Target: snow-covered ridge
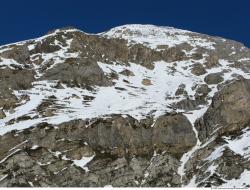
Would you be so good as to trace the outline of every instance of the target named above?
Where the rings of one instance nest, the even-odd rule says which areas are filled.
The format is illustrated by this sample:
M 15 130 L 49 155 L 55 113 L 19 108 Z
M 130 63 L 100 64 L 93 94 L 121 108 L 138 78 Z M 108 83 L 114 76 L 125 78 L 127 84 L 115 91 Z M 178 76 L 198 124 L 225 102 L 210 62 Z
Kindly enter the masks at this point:
M 172 27 L 160 26 L 145 24 L 146 25 L 140 24 L 128 24 L 112 28 L 105 32 L 95 34 L 93 33 L 87 33 L 81 30 L 74 28 L 67 28 L 57 29 L 41 37 L 36 38 L 22 41 L 15 43 L 8 44 L 0 46 L 0 54 L 6 46 L 15 45 L 21 45 L 27 42 L 32 41 L 40 41 L 48 37 L 57 35 L 60 32 L 68 33 L 69 32 L 80 32 L 86 34 L 101 36 L 107 38 L 120 38 L 128 40 L 129 44 L 134 44 L 136 43 L 143 44 L 153 49 L 157 49 L 159 46 L 163 46 L 167 45 L 169 47 L 173 47 L 183 43 L 187 43 L 194 47 L 197 46 L 203 47 L 209 49 L 214 49 L 213 44 L 215 43 L 207 41 L 209 40 L 197 36 L 200 34 L 191 31 L 179 29 Z
M 187 43 L 194 47 L 199 46 L 210 49 L 214 49 L 213 44 L 215 43 L 210 42 L 203 38 L 197 36 L 197 33 L 192 32 L 185 30 L 178 29 L 171 27 L 165 27 L 161 26 L 149 25 L 132 24 L 130 25 L 125 25 L 113 28 L 110 30 L 106 32 L 102 33 L 100 33 L 100 35 L 108 38 L 121 38 L 127 40 L 128 40 L 129 44 L 134 44 L 136 43 L 143 44 L 153 49 L 157 48 L 159 46 L 166 45 L 170 47 L 174 47 L 175 46 L 183 43 Z

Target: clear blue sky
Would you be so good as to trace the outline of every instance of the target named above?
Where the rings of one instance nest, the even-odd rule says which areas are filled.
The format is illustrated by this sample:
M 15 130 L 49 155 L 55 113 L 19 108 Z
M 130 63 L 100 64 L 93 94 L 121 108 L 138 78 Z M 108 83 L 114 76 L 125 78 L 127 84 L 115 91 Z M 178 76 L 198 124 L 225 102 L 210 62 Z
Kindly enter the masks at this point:
M 66 26 L 73 26 L 87 32 L 93 33 L 105 31 L 112 27 L 125 24 L 141 23 L 142 24 L 151 24 L 175 27 L 212 35 L 220 36 L 239 41 L 250 47 L 250 0 L 156 0 L 98 0 L 100 1 L 92 0 L 25 0 L 1 0 L 0 21 L 0 44 L 4 44 L 32 38 L 40 36 L 44 34 L 49 30 Z

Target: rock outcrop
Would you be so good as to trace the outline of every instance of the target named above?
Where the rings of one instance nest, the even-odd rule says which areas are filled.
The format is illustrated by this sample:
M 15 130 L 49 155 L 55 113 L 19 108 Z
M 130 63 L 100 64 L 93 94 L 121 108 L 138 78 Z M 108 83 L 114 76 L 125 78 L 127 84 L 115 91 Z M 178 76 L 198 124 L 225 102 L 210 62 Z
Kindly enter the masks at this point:
M 212 102 L 207 111 L 201 119 L 197 121 L 195 126 L 197 128 L 200 140 L 204 142 L 206 138 L 211 137 L 211 135 L 217 133 L 221 134 L 228 133 L 239 130 L 246 127 L 250 125 L 250 80 L 242 79 L 231 83 L 226 86 L 213 97 Z
M 63 64 L 59 64 L 52 68 L 46 71 L 46 72 L 43 77 L 44 79 L 55 80 L 59 80 L 60 82 L 77 86 L 91 85 L 106 86 L 111 85 L 111 84 L 105 76 L 103 72 L 96 62 L 93 60 L 81 58 L 80 59 L 74 58 L 67 58 Z
M 1 143 L 8 141 L 8 145 L 0 148 L 0 153 L 2 161 L 0 167 L 5 168 L 0 171 L 1 176 L 8 175 L 1 183 L 4 186 L 30 186 L 31 184 L 40 186 L 103 186 L 110 183 L 114 186 L 164 186 L 168 183 L 178 187 L 180 184 L 180 176 L 175 172 L 179 165 L 178 158 L 196 143 L 196 139 L 191 125 L 184 115 L 179 114 L 163 115 L 155 122 L 154 127 L 151 127 L 153 121 L 149 120 L 138 121 L 131 117 L 123 117 L 118 115 L 86 121 L 78 120 L 62 124 L 56 128 L 48 124 L 44 123 L 31 129 L 27 129 L 22 132 L 16 137 L 11 133 L 0 138 Z M 88 166 L 91 172 L 87 172 L 86 168 L 77 167 L 77 160 L 81 160 L 84 157 L 90 157 L 95 155 L 94 159 Z M 72 178 L 70 183 L 62 182 L 72 175 L 80 174 L 77 178 Z M 158 180 L 158 176 L 167 176 Z M 10 151 L 8 150 L 12 147 L 15 147 Z M 59 175 L 62 179 L 58 181 Z M 83 181 L 79 180 L 81 175 Z M 111 177 L 115 174 L 115 178 Z M 19 175 L 22 173 L 26 175 Z

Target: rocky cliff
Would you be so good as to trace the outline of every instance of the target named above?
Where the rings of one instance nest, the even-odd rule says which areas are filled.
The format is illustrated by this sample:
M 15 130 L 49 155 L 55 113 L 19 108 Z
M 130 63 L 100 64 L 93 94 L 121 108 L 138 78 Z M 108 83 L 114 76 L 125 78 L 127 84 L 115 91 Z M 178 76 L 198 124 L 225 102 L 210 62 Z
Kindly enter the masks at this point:
M 131 186 L 136 187 L 250 187 L 250 50 L 242 44 L 234 41 L 173 28 L 148 25 L 124 25 L 99 34 L 88 34 L 73 28 L 65 28 L 52 31 L 39 38 L 2 46 L 0 50 L 0 187 L 18 187 L 22 186 L 37 187 L 102 187 L 106 186 L 123 187 Z

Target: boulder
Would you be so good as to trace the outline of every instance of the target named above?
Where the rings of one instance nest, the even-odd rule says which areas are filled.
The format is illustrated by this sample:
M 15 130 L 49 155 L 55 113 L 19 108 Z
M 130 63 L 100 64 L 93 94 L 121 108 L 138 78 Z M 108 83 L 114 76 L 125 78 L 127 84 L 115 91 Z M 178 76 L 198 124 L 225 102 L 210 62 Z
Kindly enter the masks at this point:
M 199 85 L 196 90 L 196 93 L 202 95 L 207 95 L 211 90 L 208 86 L 207 84 L 201 84 L 203 85 Z
M 201 84 L 203 85 L 199 85 L 196 90 L 195 96 L 195 100 L 200 102 L 201 103 L 207 103 L 206 101 L 208 93 L 212 90 L 208 87 L 208 85 L 206 84 Z
M 210 73 L 212 74 L 208 74 L 204 79 L 205 82 L 209 85 L 221 83 L 224 79 L 223 78 L 221 75 L 223 74 L 219 73 Z

